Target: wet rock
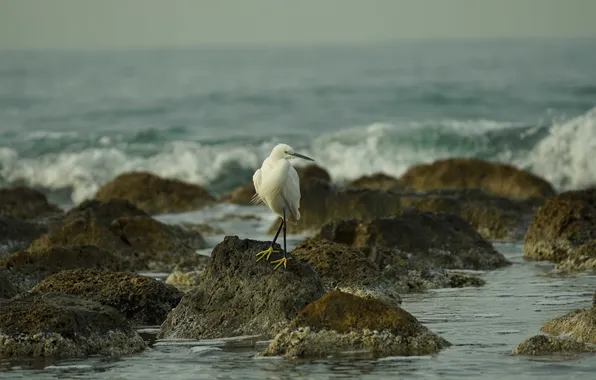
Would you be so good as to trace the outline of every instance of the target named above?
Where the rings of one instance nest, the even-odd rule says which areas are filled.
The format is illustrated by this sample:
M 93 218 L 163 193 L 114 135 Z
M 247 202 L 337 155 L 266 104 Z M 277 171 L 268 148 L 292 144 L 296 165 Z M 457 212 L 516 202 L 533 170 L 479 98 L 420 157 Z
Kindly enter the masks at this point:
M 168 316 L 159 334 L 158 338 L 179 338 L 202 339 L 228 337 L 242 335 L 260 335 L 271 337 L 291 320 L 302 307 L 320 297 L 324 291 L 322 282 L 318 274 L 307 264 L 295 258 L 289 260 L 287 267 L 274 270 L 272 265 L 263 260 L 256 262 L 255 254 L 268 248 L 270 243 L 246 239 L 242 240 L 235 236 L 228 236 L 214 248 L 203 278 L 199 286 L 186 293 L 179 304 Z M 282 255 L 273 253 L 269 260 L 275 260 Z M 279 245 L 275 245 L 275 249 L 280 250 Z
M 551 184 L 542 178 L 507 164 L 486 161 L 474 158 L 450 158 L 438 160 L 429 164 L 422 164 L 411 167 L 402 175 L 401 180 L 406 186 L 412 189 L 425 191 L 439 189 L 481 189 L 490 194 L 516 199 L 522 199 L 553 196 L 555 192 Z
M 337 291 L 330 291 L 318 300 L 308 305 L 290 322 L 289 326 L 278 334 L 273 341 L 261 355 L 266 356 L 309 357 L 326 357 L 331 354 L 338 354 L 348 351 L 358 351 L 376 356 L 407 355 L 428 355 L 450 346 L 449 342 L 435 334 L 418 322 L 416 318 L 406 311 L 398 307 L 391 307 L 377 300 L 363 298 Z
M 146 172 L 130 172 L 119 175 L 110 182 L 102 186 L 95 195 L 95 199 L 105 201 L 116 199 L 122 199 L 127 200 L 141 209 L 150 214 L 174 213 L 200 209 L 215 202 L 215 198 L 201 186 L 173 179 L 168 179 Z
M 383 277 L 381 270 L 360 250 L 346 245 L 324 240 L 307 239 L 298 245 L 292 252 L 293 256 L 308 263 L 318 272 L 322 279 L 326 289 L 333 290 L 338 290 L 365 298 L 371 298 L 378 299 L 390 305 L 400 305 L 401 301 L 397 288 L 389 281 Z
M 0 216 L 0 258 L 6 257 L 11 253 L 24 249 L 34 240 L 46 232 L 48 227 L 44 224 L 29 221 L 25 221 L 9 217 Z
M 593 240 L 572 250 L 569 256 L 557 264 L 555 268 L 556 270 L 564 272 L 589 271 L 596 271 L 596 240 Z
M 131 264 L 124 261 L 112 253 L 96 246 L 88 245 L 82 246 L 55 247 L 44 250 L 34 252 L 22 251 L 15 253 L 3 261 L 0 261 L 0 268 L 4 268 L 7 272 L 16 288 L 20 291 L 25 291 L 29 290 L 46 277 L 63 270 L 80 268 L 99 269 L 104 269 L 116 271 L 125 270 Z
M 536 202 L 532 201 L 517 201 L 491 196 L 481 191 L 474 190 L 443 191 L 425 194 L 388 192 L 380 190 L 347 188 L 343 189 L 325 181 L 311 180 L 301 184 L 301 219 L 295 224 L 288 224 L 288 232 L 293 234 L 313 232 L 319 229 L 328 222 L 337 219 L 356 219 L 367 220 L 396 215 L 403 209 L 413 207 L 424 211 L 445 212 L 458 215 L 471 224 L 484 238 L 494 240 L 520 240 L 524 235 Z M 275 233 L 277 226 L 275 222 L 267 231 L 271 234 Z
M 182 297 L 182 293 L 172 286 L 149 277 L 130 273 L 88 269 L 74 269 L 57 273 L 43 280 L 32 289 L 32 293 L 49 293 L 54 292 L 74 295 L 87 300 L 92 300 L 113 307 L 125 316 L 135 325 L 160 325 L 165 319 L 167 315 L 179 302 Z
M 596 351 L 596 348 L 590 346 L 585 343 L 574 340 L 561 337 L 556 337 L 545 335 L 536 335 L 524 341 L 514 348 L 513 353 L 515 355 L 542 356 L 557 354 L 571 354 Z
M 130 323 L 114 308 L 66 294 L 49 293 L 47 294 L 24 294 L 8 300 L 0 300 L 0 307 L 2 314 L 0 320 L 0 357 L 30 356 L 37 357 L 79 357 L 92 355 L 113 356 L 125 355 L 141 351 L 146 348 L 145 342 L 132 328 Z
M 211 258 L 208 256 L 197 254 L 181 262 L 175 267 L 166 279 L 166 283 L 174 286 L 184 292 L 189 291 L 191 287 L 199 285 L 201 280 L 203 277 L 207 266 Z
M 41 219 L 45 217 L 61 214 L 62 210 L 57 206 L 49 203 L 45 195 L 38 191 L 27 187 L 15 187 L 11 188 L 0 188 L 0 216 L 6 216 L 18 219 Z
M 569 337 L 582 342 L 596 343 L 596 308 L 592 307 L 587 309 L 577 309 L 570 312 L 565 315 L 549 320 L 542 326 L 541 331 L 555 336 L 566 335 Z
M 183 223 L 179 226 L 187 231 L 198 233 L 202 235 L 221 235 L 225 234 L 225 231 L 219 227 L 204 223 L 190 223 Z
M 388 175 L 380 172 L 369 175 L 360 177 L 352 181 L 347 184 L 348 187 L 368 189 L 382 190 L 389 191 L 401 191 L 405 189 L 404 185 L 402 184 L 400 180 L 394 177 Z
M 210 231 L 212 234 L 215 229 L 207 225 L 194 225 L 191 227 L 187 227 L 179 225 L 167 224 L 168 227 L 174 234 L 178 239 L 192 249 L 196 250 L 203 249 L 207 246 L 207 244 L 203 236 L 201 231 Z
M 473 269 L 477 270 L 492 269 L 510 265 L 509 261 L 500 253 L 495 250 L 491 243 L 482 238 L 466 221 L 455 215 L 443 213 L 433 213 L 412 209 L 405 209 L 398 212 L 396 216 L 375 219 L 367 221 L 353 219 L 332 221 L 324 226 L 316 237 L 357 247 L 376 246 L 399 250 L 411 254 L 414 261 L 420 261 L 437 268 L 454 269 Z
M 68 212 L 57 222 L 51 225 L 49 232 L 32 242 L 27 251 L 36 252 L 56 247 L 63 247 L 83 245 L 93 245 L 101 247 L 113 253 L 124 261 L 131 264 L 130 270 L 170 270 L 181 260 L 194 254 L 194 250 L 182 241 L 172 230 L 169 226 L 154 219 L 124 200 L 113 200 L 105 202 L 94 200 L 83 203 Z
M 12 283 L 12 278 L 6 269 L 0 268 L 0 299 L 10 298 L 16 295 L 18 292 L 16 288 Z
M 567 261 L 566 266 L 581 266 L 584 261 L 596 258 L 596 254 L 593 250 L 596 237 L 596 208 L 586 199 L 582 199 L 580 191 L 573 195 L 565 194 L 547 199 L 537 210 L 526 234 L 523 249 L 523 254 L 526 258 L 552 261 L 556 263 Z M 582 248 L 586 244 L 590 245 Z

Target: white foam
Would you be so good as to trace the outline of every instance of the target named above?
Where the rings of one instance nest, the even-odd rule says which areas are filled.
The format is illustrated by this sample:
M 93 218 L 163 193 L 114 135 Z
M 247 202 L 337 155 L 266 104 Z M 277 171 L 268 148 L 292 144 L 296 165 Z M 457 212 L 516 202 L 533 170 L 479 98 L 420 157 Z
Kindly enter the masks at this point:
M 528 155 L 519 159 L 516 163 L 521 166 L 530 168 L 535 172 L 548 180 L 560 189 L 580 188 L 596 184 L 596 161 L 593 156 L 596 151 L 596 106 L 584 114 L 566 122 L 555 124 L 550 128 L 548 136 L 541 140 Z

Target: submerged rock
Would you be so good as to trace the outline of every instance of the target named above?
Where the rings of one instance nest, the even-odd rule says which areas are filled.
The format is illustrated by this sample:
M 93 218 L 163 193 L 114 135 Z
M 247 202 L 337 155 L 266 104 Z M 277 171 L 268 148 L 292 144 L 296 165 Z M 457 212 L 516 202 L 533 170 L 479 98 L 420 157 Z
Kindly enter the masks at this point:
M 400 191 L 404 190 L 404 186 L 399 179 L 380 172 L 369 175 L 363 176 L 353 180 L 346 185 L 349 187 L 365 189 L 370 189 L 390 191 Z
M 474 158 L 449 158 L 438 160 L 429 164 L 422 164 L 411 167 L 402 175 L 401 180 L 409 188 L 422 191 L 441 189 L 481 189 L 491 194 L 516 199 L 526 199 L 536 197 L 547 197 L 555 194 L 552 185 L 542 178 L 507 164 L 486 161 Z
M 193 249 L 183 242 L 169 226 L 152 218 L 125 200 L 112 200 L 105 202 L 94 200 L 85 202 L 66 213 L 60 220 L 50 226 L 49 232 L 32 242 L 27 250 L 31 252 L 45 251 L 51 248 L 84 245 L 95 245 L 107 250 L 130 264 L 129 270 L 143 270 L 150 269 L 169 270 L 175 266 L 177 262 L 195 254 Z
M 74 295 L 87 300 L 92 300 L 116 309 L 136 325 L 159 325 L 164 321 L 167 315 L 179 302 L 182 297 L 182 293 L 172 286 L 146 276 L 129 273 L 87 269 L 74 269 L 57 273 L 43 280 L 32 289 L 32 293 L 49 293 L 54 292 Z
M 2 312 L 0 319 L 0 357 L 30 356 L 37 357 L 79 357 L 92 355 L 113 356 L 125 355 L 141 351 L 146 348 L 145 342 L 132 328 L 130 323 L 114 308 L 66 294 L 48 293 L 46 294 L 26 294 L 7 300 L 0 300 L 0 308 Z
M 13 283 L 19 291 L 26 291 L 32 288 L 40 281 L 49 276 L 62 270 L 82 268 L 97 269 L 104 269 L 116 271 L 123 270 L 131 265 L 110 252 L 102 249 L 96 246 L 88 245 L 81 246 L 56 247 L 34 252 L 21 251 L 14 254 L 5 260 L 0 262 L 0 268 L 5 268 L 7 275 L 11 278 Z
M 0 188 L 0 216 L 6 217 L 6 216 L 18 219 L 38 219 L 61 214 L 62 210 L 57 206 L 49 203 L 44 194 L 36 190 L 25 187 L 15 187 L 11 188 Z
M 26 248 L 34 240 L 43 234 L 47 232 L 47 226 L 43 224 L 29 221 L 25 221 L 9 217 L 0 216 L 0 258 L 5 257 L 12 253 Z
M 150 214 L 172 213 L 197 210 L 213 203 L 216 199 L 201 186 L 173 179 L 162 178 L 149 172 L 129 172 L 120 175 L 102 186 L 95 195 L 95 200 L 108 201 L 114 199 L 122 199 L 127 200 L 141 209 Z
M 367 221 L 353 219 L 332 221 L 324 226 L 316 237 L 358 247 L 376 246 L 398 250 L 412 255 L 411 261 L 419 261 L 436 268 L 455 269 L 472 269 L 476 270 L 493 269 L 511 264 L 503 255 L 495 250 L 491 243 L 482 238 L 466 221 L 455 215 L 442 213 L 433 213 L 412 209 L 405 209 L 398 212 L 396 216 L 375 219 Z
M 596 241 L 596 206 L 590 201 L 591 193 L 573 192 L 571 194 L 567 193 L 548 199 L 539 207 L 535 214 L 525 237 L 523 253 L 526 258 L 538 260 L 547 260 L 557 263 L 562 263 L 562 268 L 569 269 L 593 268 L 590 262 L 595 263 L 596 253 L 594 249 Z
M 516 355 L 541 356 L 560 354 L 572 354 L 586 352 L 592 352 L 596 351 L 596 348 L 585 343 L 571 339 L 560 337 L 556 337 L 545 335 L 536 335 L 524 341 L 513 349 L 513 354 Z
M 261 355 L 266 356 L 307 357 L 325 357 L 331 354 L 340 354 L 347 351 L 358 351 L 378 356 L 403 355 L 428 355 L 450 346 L 449 342 L 430 331 L 408 312 L 398 307 L 391 307 L 377 300 L 363 298 L 337 291 L 330 291 L 316 301 L 309 304 L 290 322 L 289 326 L 278 334 L 273 341 Z
M 306 263 L 294 258 L 288 261 L 287 268 L 282 267 L 274 270 L 272 265 L 262 260 L 257 263 L 255 254 L 270 247 L 270 243 L 246 239 L 242 240 L 235 236 L 228 236 L 214 248 L 203 278 L 198 286 L 186 293 L 178 305 L 168 316 L 159 334 L 158 338 L 179 338 L 202 339 L 228 337 L 243 335 L 260 335 L 271 337 L 288 323 L 302 307 L 320 297 L 324 291 L 322 282 L 318 274 Z M 282 255 L 273 253 L 269 260 L 275 260 Z M 279 250 L 279 244 L 274 247 Z
M 332 290 L 338 290 L 365 298 L 374 298 L 395 306 L 401 304 L 401 299 L 395 285 L 383 277 L 381 270 L 360 250 L 346 245 L 324 240 L 307 239 L 298 245 L 292 252 L 293 256 L 310 264 L 320 275 L 326 288 Z

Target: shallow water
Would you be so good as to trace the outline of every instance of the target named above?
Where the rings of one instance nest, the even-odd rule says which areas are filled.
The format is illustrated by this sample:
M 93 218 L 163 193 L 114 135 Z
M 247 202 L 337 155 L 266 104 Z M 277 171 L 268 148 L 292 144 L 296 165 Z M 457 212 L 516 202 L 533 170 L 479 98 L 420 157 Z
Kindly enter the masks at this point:
M 119 358 L 93 358 L 70 360 L 0 361 L 0 379 L 123 379 L 127 380 L 167 378 L 171 380 L 200 379 L 343 379 L 352 378 L 375 379 L 403 378 L 412 379 L 459 379 L 463 378 L 504 379 L 593 379 L 596 372 L 596 358 L 592 355 L 534 358 L 513 356 L 510 351 L 523 340 L 538 333 L 542 322 L 576 308 L 589 308 L 596 283 L 595 275 L 557 276 L 550 264 L 524 261 L 521 256 L 521 244 L 495 244 L 496 248 L 505 254 L 513 263 L 511 267 L 489 272 L 478 272 L 488 283 L 482 288 L 445 289 L 419 294 L 403 295 L 403 306 L 424 324 L 451 342 L 453 346 L 433 356 L 371 359 L 350 355 L 319 360 L 286 360 L 278 358 L 254 358 L 255 354 L 267 345 L 257 337 L 200 341 L 178 340 L 155 340 L 155 329 L 143 328 L 142 333 L 151 343 L 151 349 L 140 354 Z M 275 219 L 265 208 L 228 205 L 219 205 L 201 212 L 160 216 L 161 220 L 168 222 L 208 222 L 221 228 L 226 232 L 233 231 L 241 237 L 265 238 L 264 231 Z M 239 219 L 221 218 L 225 214 L 252 215 L 258 219 Z M 303 237 L 291 236 L 288 248 L 293 248 Z M 221 236 L 212 236 L 207 240 L 214 244 L 221 240 Z

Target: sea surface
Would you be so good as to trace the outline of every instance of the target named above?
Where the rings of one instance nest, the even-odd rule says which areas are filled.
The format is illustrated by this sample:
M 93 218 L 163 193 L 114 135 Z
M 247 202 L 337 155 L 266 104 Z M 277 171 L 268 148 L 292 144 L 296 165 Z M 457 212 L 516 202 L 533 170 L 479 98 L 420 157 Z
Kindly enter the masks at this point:
M 596 40 L 490 40 L 459 42 L 406 42 L 365 46 L 117 51 L 0 51 L 0 186 L 22 184 L 41 189 L 55 202 L 67 208 L 92 196 L 98 187 L 120 173 L 139 169 L 204 185 L 215 194 L 222 194 L 247 181 L 276 142 L 286 142 L 327 169 L 337 182 L 380 171 L 397 177 L 412 164 L 453 156 L 470 156 L 511 163 L 546 177 L 559 191 L 596 184 Z M 429 357 L 371 359 L 346 356 L 307 361 L 253 358 L 266 344 L 257 338 L 208 341 L 154 341 L 155 326 L 142 329 L 153 347 L 140 355 L 110 359 L 12 361 L 0 360 L 0 379 L 315 379 L 542 379 L 592 379 L 596 370 L 595 356 L 535 358 L 511 356 L 511 350 L 521 341 L 538 333 L 542 322 L 576 308 L 589 307 L 596 284 L 595 275 L 558 276 L 550 264 L 522 260 L 520 242 L 494 245 L 514 262 L 514 266 L 480 274 L 488 283 L 482 288 L 431 291 L 423 294 L 404 295 L 403 307 L 454 345 Z M 276 217 L 263 207 L 219 205 L 197 212 L 158 216 L 167 223 L 205 222 L 223 229 L 224 234 L 206 237 L 212 248 L 227 234 L 256 239 L 269 239 L 264 232 Z M 289 236 L 290 249 L 305 236 Z M 232 218 L 228 215 L 248 215 L 252 218 Z M 161 279 L 167 274 L 151 273 Z M 209 255 L 210 248 L 198 253 Z

